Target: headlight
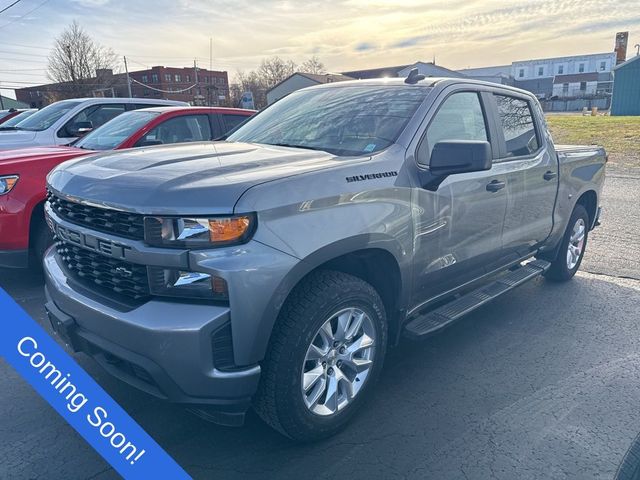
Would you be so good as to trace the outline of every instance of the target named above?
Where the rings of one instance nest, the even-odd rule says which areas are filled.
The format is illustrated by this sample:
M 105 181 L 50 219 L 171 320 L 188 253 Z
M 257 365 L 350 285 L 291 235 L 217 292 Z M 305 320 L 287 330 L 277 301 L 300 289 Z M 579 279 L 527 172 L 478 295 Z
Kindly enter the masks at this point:
M 0 176 L 0 195 L 6 194 L 10 192 L 18 181 L 19 177 L 18 175 L 9 175 L 5 176 Z
M 247 242 L 255 230 L 256 219 L 254 214 L 245 214 L 236 216 L 227 216 L 204 218 L 145 217 L 145 242 L 150 245 L 164 247 L 195 248 L 203 248 L 239 244 Z
M 149 280 L 151 293 L 155 295 L 175 297 L 207 299 L 213 300 L 224 301 L 228 301 L 228 293 L 227 284 L 224 279 L 201 272 L 196 272 L 184 271 L 173 269 L 165 269 L 161 267 L 149 267 Z

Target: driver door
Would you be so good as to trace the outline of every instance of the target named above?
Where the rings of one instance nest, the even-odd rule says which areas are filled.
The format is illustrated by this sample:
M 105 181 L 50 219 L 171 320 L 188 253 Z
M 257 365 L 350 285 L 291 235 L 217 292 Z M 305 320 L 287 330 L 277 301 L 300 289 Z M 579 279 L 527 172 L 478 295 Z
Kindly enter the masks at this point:
M 502 262 L 502 233 L 507 203 L 507 190 L 504 186 L 505 174 L 504 167 L 498 164 L 486 171 L 449 175 L 434 192 L 420 187 L 413 190 L 414 251 L 413 288 L 414 296 L 412 304 L 417 306 L 440 294 L 481 276 Z M 488 120 L 483 95 L 475 91 L 453 90 L 439 104 L 421 139 L 416 156 L 423 169 L 427 167 L 432 149 L 437 142 L 447 140 L 462 140 L 489 141 L 494 151 L 495 126 Z

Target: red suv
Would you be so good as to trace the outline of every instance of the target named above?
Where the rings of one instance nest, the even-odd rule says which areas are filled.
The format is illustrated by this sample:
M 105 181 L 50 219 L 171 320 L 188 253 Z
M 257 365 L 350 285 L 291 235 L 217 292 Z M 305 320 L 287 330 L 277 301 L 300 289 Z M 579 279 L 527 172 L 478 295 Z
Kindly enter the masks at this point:
M 56 166 L 65 161 L 100 151 L 176 143 L 214 140 L 224 135 L 256 112 L 252 110 L 200 107 L 156 107 L 123 113 L 80 139 L 70 146 L 37 147 L 0 152 L 0 267 L 28 267 L 31 252 L 38 263 L 52 239 L 44 219 L 43 208 L 46 195 L 45 187 L 46 175 Z

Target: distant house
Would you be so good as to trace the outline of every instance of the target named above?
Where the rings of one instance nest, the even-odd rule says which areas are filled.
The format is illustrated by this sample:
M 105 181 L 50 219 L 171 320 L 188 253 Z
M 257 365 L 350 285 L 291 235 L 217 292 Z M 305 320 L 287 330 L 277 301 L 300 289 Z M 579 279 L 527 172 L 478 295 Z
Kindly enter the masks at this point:
M 381 67 L 372 69 L 358 70 L 342 72 L 345 75 L 357 79 L 369 79 L 391 77 L 406 77 L 413 68 L 417 68 L 419 73 L 431 77 L 455 77 L 453 78 L 463 77 L 464 75 L 452 70 L 436 65 L 431 62 L 421 62 L 419 61 L 412 64 L 386 67 Z
M 589 73 L 575 74 L 557 75 L 554 77 L 553 84 L 553 96 L 559 98 L 568 98 L 585 97 L 591 95 L 596 95 L 598 87 L 598 72 L 591 72 Z
M 29 109 L 29 104 L 4 96 L 0 95 L 0 110 L 5 110 L 14 108 L 17 109 Z
M 611 106 L 611 115 L 625 116 L 640 115 L 640 56 L 637 55 L 629 60 L 616 66 L 614 70 L 614 79 L 613 94 Z
M 511 65 L 502 65 L 498 66 L 473 68 L 469 68 L 456 71 L 465 76 L 475 80 L 487 81 L 504 85 L 513 85 L 513 77 L 511 74 Z
M 315 85 L 354 79 L 343 74 L 313 74 L 301 72 L 296 72 L 267 91 L 267 103 L 271 104 L 283 97 L 299 89 Z

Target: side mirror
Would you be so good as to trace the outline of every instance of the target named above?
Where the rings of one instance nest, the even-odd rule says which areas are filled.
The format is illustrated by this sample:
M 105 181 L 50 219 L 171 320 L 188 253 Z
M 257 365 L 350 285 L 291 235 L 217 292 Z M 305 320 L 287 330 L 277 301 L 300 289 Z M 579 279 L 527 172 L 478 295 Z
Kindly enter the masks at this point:
M 489 170 L 492 166 L 492 157 L 491 146 L 489 142 L 485 141 L 450 140 L 436 143 L 433 148 L 430 159 L 429 168 L 431 174 L 440 177 L 445 177 L 449 175 L 463 173 Z
M 73 124 L 69 129 L 69 134 L 74 137 L 80 137 L 85 135 L 93 130 L 93 126 L 92 122 L 88 121 L 81 121 Z

